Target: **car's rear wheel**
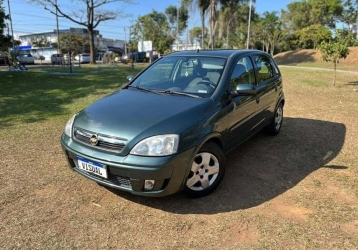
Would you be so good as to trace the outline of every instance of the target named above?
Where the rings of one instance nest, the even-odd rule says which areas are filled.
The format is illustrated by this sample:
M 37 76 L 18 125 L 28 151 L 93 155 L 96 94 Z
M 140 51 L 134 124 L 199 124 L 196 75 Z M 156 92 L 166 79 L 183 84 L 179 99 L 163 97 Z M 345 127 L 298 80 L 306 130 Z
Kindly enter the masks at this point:
M 225 172 L 225 157 L 220 147 L 214 143 L 210 142 L 205 144 L 204 144 L 195 157 L 192 163 L 189 175 L 186 181 L 183 193 L 187 196 L 192 198 L 196 198 L 205 196 L 209 194 L 215 190 L 222 180 L 224 176 Z
M 275 135 L 279 134 L 280 131 L 282 126 L 283 120 L 283 105 L 281 102 L 276 109 L 275 112 L 275 114 L 271 122 L 266 126 L 265 130 L 267 134 L 275 136 Z

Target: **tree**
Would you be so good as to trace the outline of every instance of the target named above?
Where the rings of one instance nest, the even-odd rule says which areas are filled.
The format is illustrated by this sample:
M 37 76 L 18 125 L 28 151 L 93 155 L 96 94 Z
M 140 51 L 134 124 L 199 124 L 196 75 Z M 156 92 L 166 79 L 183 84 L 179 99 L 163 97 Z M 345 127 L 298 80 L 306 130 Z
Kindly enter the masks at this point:
M 200 43 L 202 40 L 202 33 L 203 35 L 202 28 L 200 27 L 195 27 L 193 28 L 192 28 L 189 32 L 191 40 L 191 43 L 193 43 L 195 39 L 197 43 Z M 207 33 L 207 29 L 206 31 L 203 33 Z
M 210 0 L 209 11 L 210 16 L 209 19 L 209 23 L 210 37 L 209 44 L 211 47 L 211 49 L 214 49 L 216 36 L 217 22 L 218 18 L 218 14 L 217 10 L 218 0 Z
M 158 12 L 154 10 L 149 14 L 145 15 L 138 18 L 135 23 L 132 27 L 131 37 L 132 49 L 134 44 L 135 44 L 139 41 L 150 40 L 160 53 L 164 53 L 165 50 L 168 49 L 175 39 L 175 38 L 171 33 L 170 26 L 167 20 L 167 16 L 163 13 Z
M 278 42 L 282 39 L 283 35 L 282 27 L 282 23 L 279 16 L 278 16 L 276 11 L 270 12 L 265 12 L 263 13 L 263 17 L 261 21 L 263 28 L 264 34 L 264 41 L 266 45 L 266 51 L 271 53 L 269 54 L 273 55 L 274 53 L 275 47 Z
M 349 32 L 350 31 L 351 31 L 352 24 L 356 23 L 358 16 L 358 2 L 357 0 L 353 1 L 351 0 L 347 0 L 344 4 L 344 8 L 341 16 L 340 21 L 347 24 Z
M 81 36 L 71 33 L 67 33 L 69 34 L 64 34 L 60 35 L 59 40 L 59 41 L 61 45 L 61 50 L 65 52 L 70 52 L 71 54 L 75 53 L 79 53 L 81 50 L 85 49 L 85 50 L 89 48 L 89 39 L 90 38 Z
M 309 26 L 317 24 L 331 28 L 334 28 L 337 20 L 342 16 L 343 6 L 342 0 L 306 0 L 308 1 L 294 2 L 287 5 L 287 11 L 282 11 L 282 16 L 284 20 L 288 24 L 290 31 L 297 31 Z
M 298 34 L 301 48 L 316 48 L 318 44 L 319 44 L 324 41 L 328 41 L 331 39 L 332 35 L 330 29 L 324 26 L 318 24 L 316 25 L 312 25 L 305 28 L 299 31 Z
M 29 0 L 29 1 L 37 3 L 43 6 L 53 14 L 56 15 L 58 11 L 58 16 L 63 17 L 81 26 L 85 26 L 88 29 L 91 58 L 91 65 L 96 63 L 95 57 L 94 34 L 94 29 L 102 22 L 109 20 L 113 20 L 124 16 L 124 10 L 115 10 L 117 11 L 103 9 L 103 6 L 107 5 L 111 3 L 120 2 L 131 4 L 133 0 L 73 0 L 72 3 L 79 3 L 80 8 L 73 11 L 67 11 L 63 8 L 58 5 L 56 0 Z M 81 20 L 84 16 L 84 21 Z
M 282 10 L 281 12 L 281 16 L 283 20 L 283 21 L 286 25 L 286 29 L 292 32 L 300 30 L 313 24 L 310 19 L 311 7 L 311 6 L 307 1 L 304 1 L 300 2 L 293 2 L 287 5 L 287 10 Z
M 211 0 L 184 0 L 183 3 L 183 4 L 188 5 L 192 4 L 198 8 L 199 9 L 202 27 L 201 44 L 201 48 L 204 49 L 204 40 L 206 36 L 205 18 L 206 14 L 211 2 Z M 195 10 L 195 7 L 194 8 Z
M 337 35 L 336 40 L 328 42 L 322 42 L 319 47 L 320 52 L 321 51 L 322 55 L 322 59 L 326 62 L 333 62 L 334 68 L 334 73 L 333 86 L 335 86 L 336 80 L 336 69 L 340 59 L 344 59 L 348 56 L 350 51 L 348 47 L 348 43 L 347 39 L 338 36 Z
M 3 6 L 3 0 L 0 0 L 0 51 L 4 50 L 7 51 L 10 46 L 11 48 L 12 44 L 12 40 L 10 35 L 9 34 L 7 35 L 4 34 L 5 30 L 6 26 L 7 28 L 6 22 L 9 18 L 8 14 L 7 16 L 5 10 L 5 9 Z
M 320 24 L 326 26 L 330 28 L 335 28 L 336 24 L 337 21 L 342 14 L 343 8 L 342 0 L 308 0 L 308 4 L 309 3 L 311 7 L 310 16 L 310 20 L 312 24 Z
M 228 48 L 230 44 L 229 37 L 231 33 L 235 32 L 234 28 L 241 24 L 243 20 L 240 20 L 238 23 L 235 13 L 240 12 L 241 12 L 242 8 L 239 8 L 244 4 L 246 4 L 250 1 L 246 0 L 221 0 L 220 3 L 221 3 L 221 7 L 219 15 L 219 21 L 220 25 L 219 39 L 225 28 L 226 38 L 226 48 Z M 244 14 L 240 17 L 245 17 L 249 15 L 245 15 L 247 12 L 239 14 Z M 246 24 L 248 23 L 247 18 L 245 18 Z
M 32 37 L 30 41 L 30 45 L 34 47 L 37 47 L 42 48 L 47 46 L 50 42 L 46 37 L 42 36 L 38 36 L 36 37 Z
M 170 6 L 166 8 L 165 13 L 167 16 L 170 26 L 172 36 L 179 41 L 179 34 L 181 34 L 187 27 L 188 16 L 188 12 L 187 8 L 183 5 L 178 9 L 176 6 L 170 5 Z

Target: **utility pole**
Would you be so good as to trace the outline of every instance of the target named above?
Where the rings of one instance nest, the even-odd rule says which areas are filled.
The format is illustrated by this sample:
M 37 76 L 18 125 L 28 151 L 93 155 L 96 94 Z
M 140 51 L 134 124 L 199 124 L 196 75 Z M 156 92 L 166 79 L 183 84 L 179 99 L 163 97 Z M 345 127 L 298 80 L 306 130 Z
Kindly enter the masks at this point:
M 176 33 L 177 43 L 177 50 L 179 50 L 179 0 L 177 2 L 177 28 L 176 32 L 177 34 Z
M 125 35 L 124 49 L 125 50 L 124 54 L 127 54 L 127 50 L 126 43 L 127 43 L 126 38 L 126 29 L 124 26 L 124 37 Z
M 8 0 L 8 4 L 9 14 L 11 29 L 12 34 L 12 38 L 13 50 L 14 48 L 16 53 L 16 51 L 14 41 L 13 28 L 12 24 L 12 20 L 11 13 L 10 4 L 9 0 Z
M 251 18 L 252 2 L 252 0 L 250 0 L 249 15 L 248 25 L 247 44 L 247 49 L 249 49 L 250 32 Z
M 133 55 L 134 57 L 133 48 L 133 44 L 131 38 L 131 26 L 129 29 L 129 39 L 131 43 L 131 48 L 130 46 L 131 53 L 131 57 L 132 63 L 131 68 L 134 69 L 134 60 Z
M 58 15 L 58 11 L 57 0 L 56 1 L 56 18 L 57 34 L 57 48 L 58 46 L 57 51 L 57 52 L 59 55 L 61 50 L 60 47 L 59 32 L 59 28 Z

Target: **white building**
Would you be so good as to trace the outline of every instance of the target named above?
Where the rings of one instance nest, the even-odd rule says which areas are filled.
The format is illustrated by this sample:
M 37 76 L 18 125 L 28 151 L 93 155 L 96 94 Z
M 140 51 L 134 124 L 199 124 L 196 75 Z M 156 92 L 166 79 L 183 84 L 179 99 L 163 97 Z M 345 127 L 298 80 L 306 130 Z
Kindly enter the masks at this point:
M 21 42 L 21 46 L 26 46 L 31 44 L 31 39 L 35 38 L 43 38 L 47 39 L 50 43 L 56 43 L 57 41 L 57 31 L 56 29 L 52 31 L 28 34 L 26 35 L 19 35 L 18 38 Z M 119 48 L 124 49 L 124 47 L 125 41 L 121 40 L 104 38 L 102 36 L 98 30 L 94 30 L 94 45 L 97 47 L 105 47 L 105 46 L 109 48 Z M 81 36 L 86 37 L 88 36 L 88 31 L 87 29 L 79 28 L 71 28 L 69 29 L 65 29 L 59 30 L 59 35 L 71 33 Z M 51 44 L 49 44 L 45 47 L 51 47 Z

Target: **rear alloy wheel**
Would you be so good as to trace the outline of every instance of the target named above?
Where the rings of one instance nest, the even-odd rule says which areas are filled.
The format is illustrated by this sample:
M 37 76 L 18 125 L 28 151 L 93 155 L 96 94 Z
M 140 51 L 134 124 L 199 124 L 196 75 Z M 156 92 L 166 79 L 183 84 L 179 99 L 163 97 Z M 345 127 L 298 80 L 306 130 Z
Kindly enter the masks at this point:
M 283 118 L 283 105 L 281 102 L 276 109 L 275 114 L 275 115 L 272 120 L 267 126 L 265 129 L 265 130 L 267 134 L 275 136 L 275 135 L 279 134 L 280 131 L 282 126 Z
M 225 172 L 225 158 L 223 152 L 217 144 L 209 142 L 209 143 L 204 144 L 195 157 L 193 162 L 191 168 L 188 178 L 187 178 L 183 192 L 187 196 L 193 198 L 203 197 L 209 194 L 215 190 L 222 180 L 224 176 Z

